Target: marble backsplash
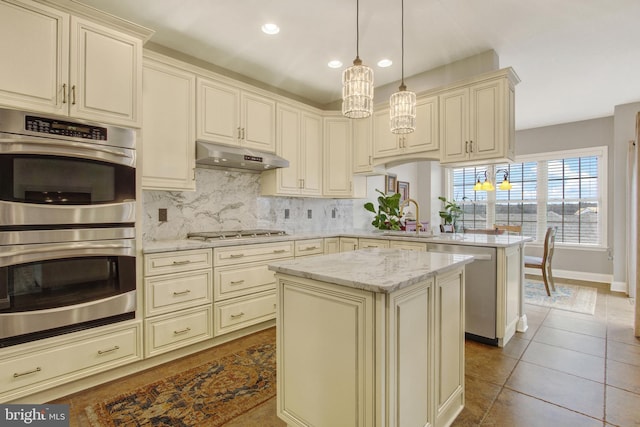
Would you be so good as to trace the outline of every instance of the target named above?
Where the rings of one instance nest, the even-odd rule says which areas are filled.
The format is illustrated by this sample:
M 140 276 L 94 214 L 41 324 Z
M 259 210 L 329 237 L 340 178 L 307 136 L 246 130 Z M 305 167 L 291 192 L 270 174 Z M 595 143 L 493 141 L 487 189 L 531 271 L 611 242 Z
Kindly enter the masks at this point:
M 286 197 L 264 197 L 260 195 L 260 174 L 228 170 L 196 169 L 196 192 L 143 191 L 143 237 L 145 241 L 186 238 L 187 233 L 197 231 L 213 231 L 263 228 L 283 230 L 289 233 L 345 231 L 362 228 L 370 221 L 362 207 L 365 201 L 358 199 L 325 199 Z M 159 209 L 167 209 L 167 222 L 159 221 Z

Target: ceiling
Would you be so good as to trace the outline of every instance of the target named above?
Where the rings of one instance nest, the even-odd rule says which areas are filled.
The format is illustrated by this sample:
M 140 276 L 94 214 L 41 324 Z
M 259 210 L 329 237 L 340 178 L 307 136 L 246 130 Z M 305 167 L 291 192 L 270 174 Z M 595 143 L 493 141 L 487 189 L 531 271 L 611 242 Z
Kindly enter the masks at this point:
M 516 129 L 524 129 L 613 115 L 615 105 L 640 101 L 640 46 L 636 27 L 640 19 L 640 1 L 636 0 L 490 0 L 405 0 L 405 72 L 407 77 L 492 49 L 498 54 L 500 67 L 512 66 L 522 81 L 516 88 Z M 341 71 L 352 63 L 356 52 L 356 0 L 80 0 L 84 3 L 155 30 L 151 41 L 297 95 L 318 105 L 326 105 L 341 98 Z M 401 80 L 401 0 L 360 0 L 360 33 L 359 54 L 365 64 L 374 67 L 376 87 Z M 266 22 L 275 22 L 282 28 L 279 34 L 267 37 L 259 28 Z M 394 64 L 385 70 L 374 65 L 384 57 L 391 59 Z M 337 58 L 345 65 L 332 70 L 326 63 Z

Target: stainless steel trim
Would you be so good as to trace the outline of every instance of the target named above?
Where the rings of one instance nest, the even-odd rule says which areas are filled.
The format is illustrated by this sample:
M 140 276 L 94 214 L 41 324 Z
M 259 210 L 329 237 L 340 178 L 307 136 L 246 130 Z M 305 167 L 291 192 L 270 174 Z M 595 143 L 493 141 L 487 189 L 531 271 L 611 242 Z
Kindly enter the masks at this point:
M 239 169 L 260 172 L 267 170 L 285 167 L 289 167 L 289 161 L 273 153 L 266 152 L 242 147 L 225 146 L 202 141 L 196 141 L 196 167 L 201 167 L 219 169 Z
M 0 132 L 0 153 L 13 154 L 25 154 L 54 155 L 64 157 L 87 159 L 135 167 L 136 161 L 136 153 L 134 149 L 115 147 L 82 141 L 77 143 L 77 138 L 61 139 L 56 139 L 38 136 L 32 136 L 18 135 L 2 132 Z
M 27 312 L 7 313 L 0 314 L 0 339 L 71 325 L 118 315 L 135 311 L 136 305 L 136 291 L 134 290 L 126 293 L 92 302 L 52 309 L 40 310 Z
M 136 218 L 136 201 L 127 201 L 119 203 L 88 205 L 43 205 L 31 203 L 0 201 L 0 225 L 45 225 L 68 224 L 93 224 L 116 223 L 134 223 Z
M 130 239 L 135 239 L 135 227 L 107 227 L 105 228 L 80 228 L 58 229 L 34 230 L 8 231 L 0 231 L 0 246 L 13 245 L 40 244 L 47 243 L 99 240 Z
M 0 109 L 0 131 L 21 135 L 27 135 L 39 137 L 47 139 L 60 139 L 85 143 L 88 141 L 92 144 L 135 149 L 136 143 L 136 134 L 133 129 L 125 128 L 93 122 L 85 120 L 54 115 L 28 112 L 6 109 Z M 86 125 L 101 127 L 107 129 L 107 141 L 80 138 L 52 135 L 26 130 L 24 125 L 26 116 L 32 116 Z
M 37 244 L 4 246 L 0 246 L 0 267 L 4 267 L 13 265 L 52 259 L 58 259 L 89 256 L 128 256 L 135 257 L 135 239 L 119 239 L 117 240 L 85 241 L 62 243 L 64 242 Z

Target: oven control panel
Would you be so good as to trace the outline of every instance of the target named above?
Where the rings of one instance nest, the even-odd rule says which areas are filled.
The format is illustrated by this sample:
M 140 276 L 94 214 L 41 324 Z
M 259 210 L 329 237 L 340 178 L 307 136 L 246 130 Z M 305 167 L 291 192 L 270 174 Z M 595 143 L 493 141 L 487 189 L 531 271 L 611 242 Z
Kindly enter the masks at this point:
M 107 141 L 107 128 L 103 127 L 71 122 L 48 118 L 27 115 L 25 118 L 25 130 L 35 132 L 61 136 L 94 140 L 98 140 Z

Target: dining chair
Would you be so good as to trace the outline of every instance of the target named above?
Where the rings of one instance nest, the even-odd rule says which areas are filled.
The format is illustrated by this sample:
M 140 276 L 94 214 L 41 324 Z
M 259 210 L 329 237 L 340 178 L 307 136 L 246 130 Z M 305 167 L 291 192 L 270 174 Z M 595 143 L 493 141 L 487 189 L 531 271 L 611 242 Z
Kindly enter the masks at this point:
M 543 257 L 524 256 L 524 263 L 525 267 L 542 269 L 542 275 L 548 297 L 551 295 L 550 288 L 554 291 L 556 290 L 553 278 L 552 269 L 552 262 L 556 232 L 556 227 L 549 227 L 546 232 L 545 236 L 543 253 Z
M 494 224 L 494 229 L 509 232 L 520 234 L 522 233 L 522 226 L 520 225 L 502 225 Z

